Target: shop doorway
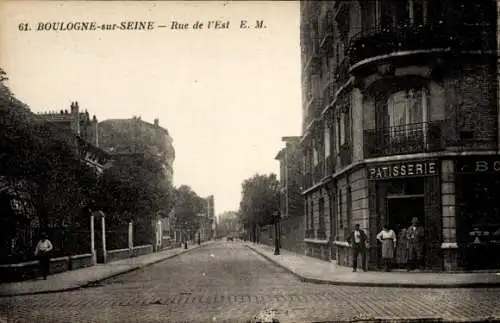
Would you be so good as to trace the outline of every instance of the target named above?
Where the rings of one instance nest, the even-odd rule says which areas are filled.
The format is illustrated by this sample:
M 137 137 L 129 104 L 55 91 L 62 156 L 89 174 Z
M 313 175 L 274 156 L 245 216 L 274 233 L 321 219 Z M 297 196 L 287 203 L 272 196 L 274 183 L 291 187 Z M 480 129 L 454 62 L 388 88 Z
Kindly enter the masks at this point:
M 412 218 L 415 217 L 419 219 L 421 225 L 425 226 L 425 213 L 424 194 L 415 194 L 413 195 L 390 195 L 386 196 L 386 223 L 389 229 L 393 229 L 397 236 L 397 246 L 394 261 L 394 268 L 405 268 L 408 260 L 408 253 L 405 234 L 405 230 L 411 225 Z

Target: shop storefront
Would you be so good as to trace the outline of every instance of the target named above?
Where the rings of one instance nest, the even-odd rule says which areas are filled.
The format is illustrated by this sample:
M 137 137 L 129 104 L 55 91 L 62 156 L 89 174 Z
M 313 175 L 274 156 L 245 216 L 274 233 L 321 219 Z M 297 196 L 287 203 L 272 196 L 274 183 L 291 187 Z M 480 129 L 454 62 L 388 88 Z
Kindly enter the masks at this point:
M 492 269 L 500 269 L 500 156 L 471 156 L 457 158 L 455 162 L 456 208 L 456 237 L 458 250 L 457 259 L 458 267 L 471 270 Z
M 404 268 L 408 260 L 407 250 L 404 249 L 405 231 L 411 224 L 412 218 L 417 217 L 425 230 L 425 242 L 424 251 L 425 267 L 432 269 L 442 269 L 442 258 L 440 254 L 441 238 L 440 177 L 440 165 L 438 160 L 420 160 L 418 161 L 401 161 L 368 166 L 368 173 L 370 196 L 370 242 L 372 246 L 370 257 L 373 266 L 380 267 L 381 249 L 375 238 L 385 224 L 396 233 L 399 241 L 394 262 L 395 267 Z

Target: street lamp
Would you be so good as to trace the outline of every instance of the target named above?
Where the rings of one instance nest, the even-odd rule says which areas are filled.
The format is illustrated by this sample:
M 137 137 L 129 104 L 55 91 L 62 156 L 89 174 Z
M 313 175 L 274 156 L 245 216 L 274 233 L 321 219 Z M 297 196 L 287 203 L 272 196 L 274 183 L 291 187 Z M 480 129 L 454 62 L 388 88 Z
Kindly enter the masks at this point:
M 273 214 L 275 225 L 275 246 L 274 255 L 280 255 L 279 235 L 279 228 L 280 212 L 278 211 L 274 211 Z

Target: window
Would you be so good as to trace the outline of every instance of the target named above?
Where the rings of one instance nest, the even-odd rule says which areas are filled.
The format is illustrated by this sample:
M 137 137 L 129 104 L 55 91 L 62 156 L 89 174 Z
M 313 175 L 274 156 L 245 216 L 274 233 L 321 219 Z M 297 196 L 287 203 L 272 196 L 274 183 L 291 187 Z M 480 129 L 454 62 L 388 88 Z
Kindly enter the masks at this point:
M 308 201 L 309 200 L 305 199 L 304 208 L 305 222 L 306 230 L 310 229 L 309 228 L 309 214 L 308 205 L 309 207 Z
M 352 229 L 352 191 L 350 186 L 348 186 L 347 189 L 346 203 L 347 211 L 346 217 L 347 221 L 347 227 L 349 230 Z
M 325 223 L 324 219 L 325 213 L 324 206 L 325 208 L 324 200 L 325 199 L 321 198 L 319 200 L 319 232 L 320 230 L 323 235 L 325 232 Z M 324 238 L 324 236 L 323 236 L 319 238 Z
M 331 130 L 329 125 L 327 124 L 325 124 L 324 131 L 324 138 L 325 158 L 329 157 L 331 153 Z
M 310 215 L 310 227 L 313 231 L 314 229 L 314 203 L 311 199 L 311 203 L 309 211 Z
M 425 122 L 424 117 L 427 107 L 427 92 L 423 89 L 408 89 L 410 90 L 399 91 L 390 95 L 387 101 L 387 110 L 389 125 L 391 129 L 390 137 L 407 136 L 409 129 L 408 125 L 412 124 Z
M 337 201 L 338 207 L 338 214 L 339 228 L 341 228 L 342 229 L 344 227 L 343 224 L 342 199 L 342 192 L 340 188 L 338 191 L 338 197 Z
M 365 0 L 363 4 L 361 6 L 362 14 L 361 12 L 362 18 L 362 30 L 364 31 L 368 31 L 373 28 L 378 24 L 377 21 L 378 12 L 377 11 L 377 1 L 375 0 Z
M 314 167 L 317 166 L 317 165 L 319 161 L 318 150 L 316 146 L 317 145 L 314 145 L 313 150 L 313 165 Z
M 342 146 L 349 143 L 350 135 L 350 118 L 349 109 L 344 107 L 345 108 L 341 108 L 341 112 L 339 114 L 337 121 L 339 125 L 338 134 L 339 142 L 339 146 Z

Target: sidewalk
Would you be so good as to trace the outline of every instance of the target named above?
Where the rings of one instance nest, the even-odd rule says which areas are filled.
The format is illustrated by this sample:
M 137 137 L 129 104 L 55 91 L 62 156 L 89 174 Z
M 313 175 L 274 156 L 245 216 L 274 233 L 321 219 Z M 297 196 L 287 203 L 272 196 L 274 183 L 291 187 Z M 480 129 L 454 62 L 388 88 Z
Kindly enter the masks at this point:
M 178 248 L 166 250 L 154 253 L 116 261 L 104 264 L 98 264 L 94 266 L 75 270 L 72 270 L 48 276 L 46 281 L 42 279 L 36 280 L 30 280 L 18 282 L 0 283 L 0 297 L 50 293 L 80 289 L 97 282 L 153 264 L 205 246 L 213 242 L 209 241 L 199 245 L 189 245 L 187 250 L 182 248 Z
M 356 272 L 352 272 L 352 268 L 337 265 L 337 264 L 280 249 L 280 255 L 274 255 L 274 248 L 269 246 L 258 244 L 246 243 L 246 246 L 280 267 L 298 277 L 301 281 L 323 284 L 341 285 L 362 286 L 395 287 L 420 288 L 496 287 L 500 287 L 500 269 L 498 273 L 424 273 L 395 271 L 391 272 L 366 272 L 360 271 Z

